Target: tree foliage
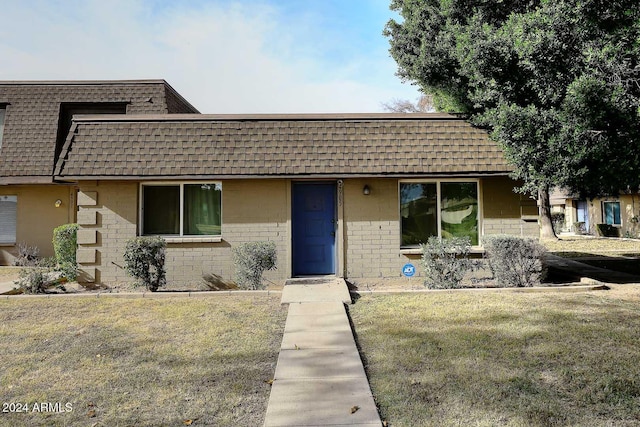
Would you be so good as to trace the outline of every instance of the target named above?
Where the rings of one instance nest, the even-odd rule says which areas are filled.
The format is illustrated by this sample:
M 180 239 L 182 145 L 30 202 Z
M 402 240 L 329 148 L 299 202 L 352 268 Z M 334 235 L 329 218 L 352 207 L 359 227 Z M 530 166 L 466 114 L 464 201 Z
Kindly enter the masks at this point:
M 640 8 L 636 0 L 521 0 L 499 1 L 445 0 L 392 0 L 391 9 L 400 13 L 403 22 L 391 20 L 384 29 L 391 42 L 390 52 L 399 66 L 398 75 L 403 79 L 418 83 L 424 92 L 433 94 L 436 109 L 466 114 L 473 124 L 488 129 L 492 138 L 501 144 L 514 170 L 513 177 L 525 181 L 520 191 L 533 193 L 554 186 L 562 186 L 582 196 L 592 197 L 619 192 L 629 187 L 637 191 L 640 184 L 640 64 Z

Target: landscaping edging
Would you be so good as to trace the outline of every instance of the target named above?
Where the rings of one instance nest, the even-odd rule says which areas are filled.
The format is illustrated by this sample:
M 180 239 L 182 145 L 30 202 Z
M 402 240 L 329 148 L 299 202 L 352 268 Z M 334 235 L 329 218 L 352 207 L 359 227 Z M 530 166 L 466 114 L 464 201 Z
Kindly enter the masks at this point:
M 555 286 L 521 287 L 521 288 L 508 287 L 497 288 L 470 288 L 448 289 L 433 289 L 403 290 L 399 289 L 395 290 L 366 290 L 360 291 L 354 290 L 350 291 L 351 294 L 361 295 L 374 294 L 390 294 L 413 293 L 431 293 L 470 292 L 519 292 L 523 293 L 532 292 L 544 292 L 548 291 L 559 292 L 575 292 L 588 291 L 605 290 L 609 289 L 608 284 L 593 279 L 585 278 L 590 281 L 580 281 L 585 285 Z
M 114 293 L 110 292 L 88 293 L 70 293 L 26 295 L 22 294 L 16 295 L 0 295 L 0 299 L 35 298 L 79 297 L 96 298 L 109 297 L 132 298 L 164 298 L 179 297 L 186 298 L 193 297 L 243 295 L 278 295 L 283 292 L 279 290 L 231 290 L 227 291 L 199 291 L 177 292 L 122 292 Z

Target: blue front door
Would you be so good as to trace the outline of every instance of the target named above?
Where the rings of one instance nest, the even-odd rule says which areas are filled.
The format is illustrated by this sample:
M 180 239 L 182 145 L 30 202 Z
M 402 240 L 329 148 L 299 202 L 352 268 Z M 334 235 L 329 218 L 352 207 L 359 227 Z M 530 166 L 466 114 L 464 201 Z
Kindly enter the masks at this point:
M 293 276 L 324 274 L 335 274 L 335 237 L 336 225 L 335 200 L 336 188 L 334 183 L 293 183 L 292 208 L 292 248 Z

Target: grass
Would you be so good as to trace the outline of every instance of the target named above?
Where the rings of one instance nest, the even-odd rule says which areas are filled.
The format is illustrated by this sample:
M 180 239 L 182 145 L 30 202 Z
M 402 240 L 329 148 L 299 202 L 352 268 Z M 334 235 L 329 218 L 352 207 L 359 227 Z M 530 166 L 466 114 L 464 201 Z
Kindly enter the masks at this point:
M 218 296 L 206 298 L 83 298 L 13 299 L 0 301 L 0 382 L 3 402 L 28 403 L 30 413 L 1 413 L 0 421 L 4 425 L 57 426 L 81 425 L 92 426 L 172 425 L 216 425 L 253 426 L 263 423 L 270 387 L 264 381 L 273 377 L 287 312 L 280 305 L 280 296 Z M 55 413 L 31 412 L 33 405 L 39 402 L 71 404 L 71 412 Z
M 603 426 L 639 426 L 640 419 L 640 285 L 618 285 L 613 290 L 575 293 L 454 292 L 402 295 L 367 295 L 360 298 L 350 311 L 369 376 L 371 387 L 383 417 L 392 426 L 551 426 L 558 425 Z

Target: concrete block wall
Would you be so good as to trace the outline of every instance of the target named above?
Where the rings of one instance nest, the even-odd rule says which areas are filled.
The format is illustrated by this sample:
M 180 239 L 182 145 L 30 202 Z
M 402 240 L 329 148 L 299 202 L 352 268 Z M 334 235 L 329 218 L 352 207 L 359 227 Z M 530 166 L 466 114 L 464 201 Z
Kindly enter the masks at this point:
M 248 180 L 244 181 L 226 181 L 222 183 L 222 238 L 220 242 L 190 242 L 172 243 L 169 237 L 166 258 L 167 280 L 176 283 L 196 283 L 201 281 L 203 273 L 215 273 L 226 279 L 233 279 L 234 272 L 230 249 L 239 243 L 262 240 L 276 240 L 278 251 L 278 269 L 265 275 L 267 280 L 278 281 L 287 277 L 287 260 L 289 256 L 287 209 L 288 186 L 286 180 L 259 181 Z M 81 279 L 109 284 L 133 281 L 121 268 L 124 263 L 123 256 L 127 240 L 137 235 L 139 183 L 124 183 L 102 181 L 81 184 L 78 200 L 78 218 L 84 243 L 79 244 L 78 255 L 82 270 Z M 92 229 L 95 233 L 95 244 L 92 238 Z
M 344 231 L 346 239 L 345 246 L 345 261 L 346 277 L 351 278 L 374 277 L 397 277 L 401 275 L 401 268 L 408 261 L 407 257 L 400 253 L 400 228 L 398 196 L 398 182 L 394 179 L 350 179 L 344 181 Z M 370 187 L 370 195 L 364 195 L 362 189 L 366 184 Z
M 136 236 L 137 231 L 138 193 L 137 183 L 127 182 L 106 182 L 84 182 L 80 184 L 78 195 L 78 208 L 77 219 L 79 226 L 79 236 L 77 256 L 80 267 L 79 280 L 87 282 L 109 283 L 130 282 L 131 279 L 122 268 L 124 264 L 123 255 L 127 240 Z

